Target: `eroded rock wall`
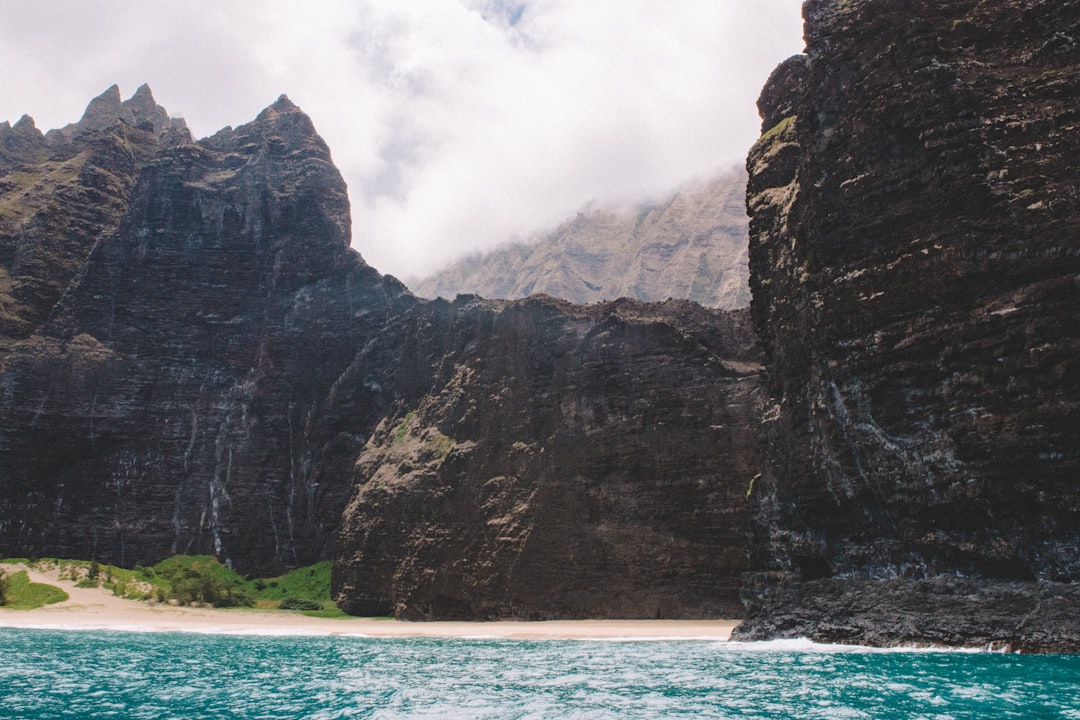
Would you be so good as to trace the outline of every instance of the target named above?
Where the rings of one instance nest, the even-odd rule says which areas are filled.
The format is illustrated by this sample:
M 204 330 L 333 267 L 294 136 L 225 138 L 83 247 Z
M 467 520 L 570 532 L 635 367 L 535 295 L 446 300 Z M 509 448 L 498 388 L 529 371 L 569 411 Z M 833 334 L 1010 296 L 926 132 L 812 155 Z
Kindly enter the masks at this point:
M 390 403 L 401 369 L 387 358 L 399 318 L 413 301 L 401 285 L 369 268 L 349 247 L 349 208 L 344 183 L 309 118 L 284 97 L 249 124 L 192 144 L 150 104 L 148 89 L 123 104 L 114 88 L 92 103 L 81 123 L 40 139 L 38 164 L 20 165 L 8 173 L 10 252 L 3 258 L 8 281 L 0 387 L 0 546 L 6 554 L 88 557 L 124 565 L 148 564 L 174 553 L 210 553 L 248 572 L 268 572 L 329 557 L 356 455 Z
M 744 568 L 745 495 L 757 468 L 758 364 L 747 312 L 710 311 L 688 302 L 648 304 L 626 301 L 578 307 L 543 296 L 504 304 L 463 297 L 452 304 L 433 303 L 430 327 L 417 342 L 439 359 L 431 390 L 416 404 L 403 404 L 382 422 L 356 464 L 357 491 L 344 515 L 334 579 L 335 599 L 349 613 L 423 619 L 689 618 L 739 616 L 738 582 Z
M 454 302 L 418 300 L 393 278 L 381 276 L 349 248 L 349 208 L 344 183 L 309 118 L 283 96 L 251 122 L 194 143 L 143 87 L 125 102 L 114 87 L 92 102 L 81 122 L 42 135 L 28 118 L 0 131 L 0 554 L 90 558 L 121 565 L 150 564 L 175 553 L 208 553 L 246 573 L 263 575 L 333 557 L 337 598 L 350 611 L 417 617 L 701 617 L 738 613 L 737 581 L 744 568 L 745 490 L 757 469 L 757 357 L 746 313 L 727 315 L 684 302 L 651 305 L 626 301 L 582 308 L 544 298 L 506 304 L 465 297 Z
M 752 495 L 754 519 L 743 637 L 799 636 L 854 642 L 996 643 L 1031 649 L 1080 647 L 1080 373 L 1080 198 L 1073 165 L 1080 154 L 1080 3 L 1069 1 L 1008 2 L 876 0 L 815 0 L 805 3 L 807 54 L 779 67 L 762 95 L 763 136 L 749 156 L 752 310 L 767 366 L 766 465 Z

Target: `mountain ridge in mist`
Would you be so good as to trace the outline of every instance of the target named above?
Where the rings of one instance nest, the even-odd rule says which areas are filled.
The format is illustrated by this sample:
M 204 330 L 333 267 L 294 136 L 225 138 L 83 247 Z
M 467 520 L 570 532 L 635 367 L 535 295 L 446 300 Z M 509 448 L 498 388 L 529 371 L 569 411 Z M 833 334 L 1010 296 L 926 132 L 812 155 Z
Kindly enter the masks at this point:
M 624 297 L 656 302 L 670 298 L 691 300 L 712 308 L 731 309 L 749 306 L 745 197 L 746 175 L 744 168 L 734 168 L 707 181 L 687 184 L 666 201 L 639 205 L 629 209 L 588 208 L 550 233 L 530 242 L 510 243 L 488 253 L 463 258 L 442 271 L 407 284 L 419 296 L 452 298 L 459 294 L 475 294 L 488 298 L 515 299 L 541 293 L 583 304 Z

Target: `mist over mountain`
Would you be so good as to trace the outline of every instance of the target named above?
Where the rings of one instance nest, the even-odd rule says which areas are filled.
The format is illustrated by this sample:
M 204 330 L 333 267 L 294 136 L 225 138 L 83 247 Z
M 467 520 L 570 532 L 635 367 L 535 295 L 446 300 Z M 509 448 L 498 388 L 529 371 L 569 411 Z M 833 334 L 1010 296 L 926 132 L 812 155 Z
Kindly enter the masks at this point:
M 732 310 L 750 305 L 747 262 L 746 171 L 736 167 L 710 180 L 686 185 L 664 202 L 623 209 L 589 208 L 547 235 L 528 242 L 514 242 L 487 254 L 467 257 L 434 275 L 407 283 L 419 296 L 452 298 L 458 294 L 477 294 L 486 298 L 517 299 L 540 293 L 583 304 L 625 297 L 647 301 L 688 299 L 709 307 Z

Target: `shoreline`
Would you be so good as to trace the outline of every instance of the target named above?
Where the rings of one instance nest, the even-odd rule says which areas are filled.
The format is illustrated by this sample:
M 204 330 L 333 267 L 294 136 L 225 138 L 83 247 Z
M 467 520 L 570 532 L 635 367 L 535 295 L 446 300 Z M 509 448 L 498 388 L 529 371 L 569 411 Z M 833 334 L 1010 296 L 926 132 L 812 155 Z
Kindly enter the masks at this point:
M 318 618 L 291 611 L 253 609 L 186 607 L 120 598 L 103 588 L 76 588 L 74 582 L 19 565 L 0 564 L 0 569 L 10 572 L 27 570 L 31 580 L 56 586 L 69 594 L 68 600 L 31 610 L 16 610 L 0 607 L 0 628 L 63 630 L 107 630 L 137 632 L 181 632 L 231 635 L 334 636 L 386 638 L 429 637 L 472 639 L 579 640 L 657 641 L 664 640 L 696 640 L 727 641 L 739 620 L 649 620 L 455 621 L 414 622 L 371 618 Z

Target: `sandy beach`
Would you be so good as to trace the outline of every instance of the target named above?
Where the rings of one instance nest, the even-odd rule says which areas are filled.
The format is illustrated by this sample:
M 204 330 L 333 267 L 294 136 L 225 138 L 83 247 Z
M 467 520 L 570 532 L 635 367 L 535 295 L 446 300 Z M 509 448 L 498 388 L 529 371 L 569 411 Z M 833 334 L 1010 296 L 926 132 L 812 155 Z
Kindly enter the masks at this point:
M 0 568 L 9 573 L 28 570 L 30 580 L 60 587 L 70 595 L 69 600 L 32 610 L 13 610 L 0 607 L 0 627 L 55 629 L 103 629 L 160 632 L 189 632 L 256 635 L 335 635 L 365 637 L 422 637 L 629 640 L 692 639 L 727 640 L 738 620 L 624 620 L 457 622 L 405 622 L 383 619 L 359 618 L 316 618 L 293 612 L 271 610 L 195 608 L 123 599 L 102 588 L 78 588 L 73 581 L 58 579 L 58 572 L 45 573 L 18 565 L 0 564 Z

